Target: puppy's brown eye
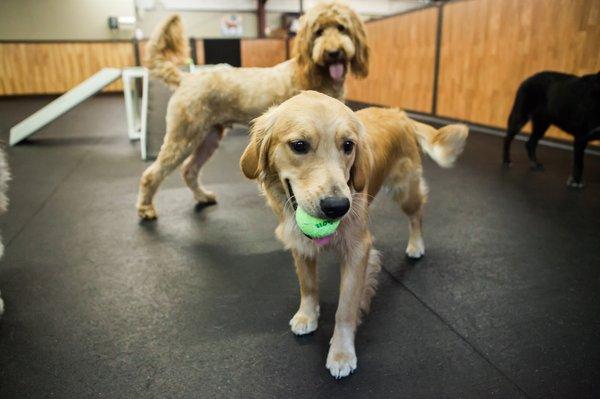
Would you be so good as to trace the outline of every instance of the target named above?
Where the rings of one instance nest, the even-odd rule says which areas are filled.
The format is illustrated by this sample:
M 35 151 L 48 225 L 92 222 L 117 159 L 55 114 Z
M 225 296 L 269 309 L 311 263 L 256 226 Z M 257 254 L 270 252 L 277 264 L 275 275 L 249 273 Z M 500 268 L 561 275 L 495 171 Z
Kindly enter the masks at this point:
M 322 35 L 323 31 L 323 29 L 318 29 L 315 33 L 316 36 L 318 37 Z
M 302 154 L 306 154 L 308 151 L 310 147 L 309 143 L 305 141 L 301 140 L 297 140 L 289 143 L 289 144 L 291 148 L 295 153 Z
M 343 143 L 343 150 L 346 154 L 350 154 L 353 150 L 354 146 L 354 142 L 348 140 Z
M 344 26 L 340 24 L 341 25 L 337 25 L 337 28 L 339 32 L 344 32 L 346 30 L 345 26 Z

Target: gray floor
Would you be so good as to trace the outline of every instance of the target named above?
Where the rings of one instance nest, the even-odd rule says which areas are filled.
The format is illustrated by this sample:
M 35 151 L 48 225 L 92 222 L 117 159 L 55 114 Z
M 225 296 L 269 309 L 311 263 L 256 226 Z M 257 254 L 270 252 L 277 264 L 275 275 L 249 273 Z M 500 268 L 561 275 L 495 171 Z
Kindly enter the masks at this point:
M 139 224 L 134 207 L 138 178 L 145 166 L 139 159 L 138 145 L 127 140 L 122 98 L 103 95 L 90 100 L 45 128 L 29 142 L 8 150 L 13 172 L 10 213 L 0 219 L 0 229 L 8 246 L 5 258 L 0 263 L 0 287 L 8 309 L 0 324 L 0 398 L 75 397 L 308 397 L 506 398 L 525 397 L 599 397 L 600 391 L 600 158 L 588 156 L 585 174 L 588 186 L 582 193 L 565 189 L 571 161 L 571 152 L 547 148 L 539 150 L 547 170 L 539 174 L 528 170 L 521 142 L 514 143 L 514 167 L 507 171 L 500 167 L 500 138 L 473 134 L 462 159 L 454 170 L 441 170 L 427 160 L 425 167 L 431 193 L 425 220 L 426 258 L 414 264 L 403 257 L 407 234 L 406 219 L 383 194 L 372 208 L 372 228 L 384 257 L 384 270 L 371 313 L 357 335 L 358 371 L 348 379 L 335 382 L 324 367 L 337 299 L 338 271 L 334 258 L 325 255 L 320 268 L 322 317 L 318 331 L 308 337 L 294 338 L 287 324 L 298 303 L 297 283 L 289 254 L 283 251 L 272 235 L 275 221 L 253 183 L 244 179 L 236 166 L 247 139 L 243 130 L 230 134 L 203 173 L 208 187 L 219 194 L 220 204 L 198 211 L 177 173 L 170 177 L 157 198 L 159 222 Z M 8 128 L 47 102 L 48 98 L 0 99 L 0 139 L 8 140 Z

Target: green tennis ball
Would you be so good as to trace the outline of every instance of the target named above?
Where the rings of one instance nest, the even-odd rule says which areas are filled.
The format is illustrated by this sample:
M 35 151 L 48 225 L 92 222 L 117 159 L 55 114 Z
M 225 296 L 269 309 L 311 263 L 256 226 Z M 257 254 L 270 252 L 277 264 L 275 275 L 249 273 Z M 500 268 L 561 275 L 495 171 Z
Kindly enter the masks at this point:
M 295 218 L 298 225 L 302 232 L 312 238 L 322 238 L 333 234 L 340 224 L 340 220 L 320 219 L 309 214 L 304 210 L 302 208 L 298 207 L 295 214 Z

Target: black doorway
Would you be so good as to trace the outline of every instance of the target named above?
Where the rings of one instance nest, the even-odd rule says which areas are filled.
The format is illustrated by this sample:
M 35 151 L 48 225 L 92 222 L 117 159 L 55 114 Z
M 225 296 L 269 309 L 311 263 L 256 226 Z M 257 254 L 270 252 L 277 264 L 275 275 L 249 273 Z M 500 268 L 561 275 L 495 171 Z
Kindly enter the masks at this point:
M 226 63 L 236 67 L 241 67 L 240 39 L 204 39 L 204 46 L 205 64 L 213 64 Z

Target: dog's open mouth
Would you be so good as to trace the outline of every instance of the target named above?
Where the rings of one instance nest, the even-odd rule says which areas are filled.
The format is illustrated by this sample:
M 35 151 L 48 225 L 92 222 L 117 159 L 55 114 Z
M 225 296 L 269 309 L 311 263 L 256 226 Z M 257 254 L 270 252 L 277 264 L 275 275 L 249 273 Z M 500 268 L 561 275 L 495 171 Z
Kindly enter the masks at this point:
M 335 81 L 341 81 L 344 79 L 345 71 L 345 63 L 343 62 L 337 62 L 328 65 L 328 71 L 331 78 Z

